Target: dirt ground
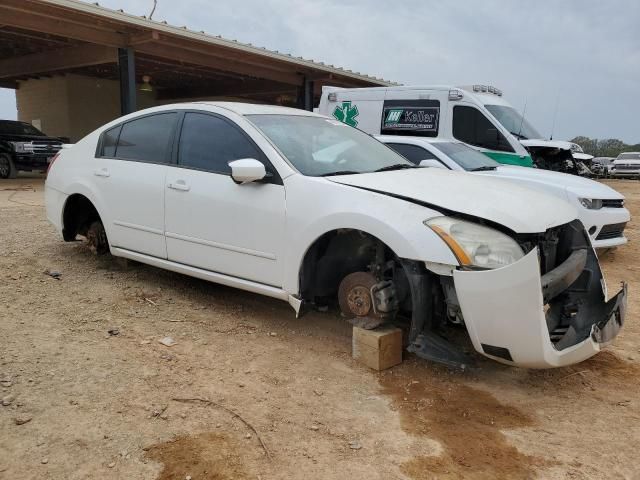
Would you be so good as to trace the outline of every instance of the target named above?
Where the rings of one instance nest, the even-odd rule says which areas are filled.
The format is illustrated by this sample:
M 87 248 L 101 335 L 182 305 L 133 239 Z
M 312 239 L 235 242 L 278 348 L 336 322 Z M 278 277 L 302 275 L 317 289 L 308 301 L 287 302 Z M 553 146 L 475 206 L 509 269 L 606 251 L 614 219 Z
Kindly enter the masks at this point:
M 45 220 L 41 177 L 23 177 L 13 181 L 0 181 L 0 396 L 6 405 L 0 407 L 0 478 L 5 479 L 369 479 L 532 479 L 640 479 L 640 299 L 640 228 L 634 219 L 627 229 L 630 245 L 602 257 L 610 291 L 624 279 L 630 284 L 630 300 L 626 326 L 612 347 L 583 364 L 550 371 L 522 370 L 479 359 L 478 368 L 462 374 L 409 356 L 401 366 L 377 374 L 351 360 L 350 327 L 333 313 L 311 313 L 297 320 L 288 304 L 141 265 L 124 267 L 108 257 L 95 258 L 82 243 L 64 243 Z M 612 186 L 626 195 L 631 214 L 640 215 L 640 182 L 610 181 Z M 170 348 L 158 342 L 168 335 L 178 343 Z M 60 272 L 59 280 L 43 272 Z

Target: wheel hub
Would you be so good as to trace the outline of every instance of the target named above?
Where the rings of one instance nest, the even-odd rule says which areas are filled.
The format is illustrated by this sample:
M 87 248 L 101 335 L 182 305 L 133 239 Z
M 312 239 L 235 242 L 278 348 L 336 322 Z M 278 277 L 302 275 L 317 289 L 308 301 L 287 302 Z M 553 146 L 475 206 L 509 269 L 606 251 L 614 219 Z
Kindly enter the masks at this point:
M 347 295 L 347 301 L 350 311 L 357 316 L 365 316 L 370 312 L 372 305 L 370 291 L 362 286 L 356 286 L 349 291 Z
M 355 272 L 346 276 L 340 284 L 338 292 L 338 299 L 341 311 L 345 317 L 349 318 L 358 317 L 369 317 L 378 316 L 375 310 L 372 296 L 371 295 L 371 289 L 376 285 L 377 281 L 374 275 L 368 272 Z

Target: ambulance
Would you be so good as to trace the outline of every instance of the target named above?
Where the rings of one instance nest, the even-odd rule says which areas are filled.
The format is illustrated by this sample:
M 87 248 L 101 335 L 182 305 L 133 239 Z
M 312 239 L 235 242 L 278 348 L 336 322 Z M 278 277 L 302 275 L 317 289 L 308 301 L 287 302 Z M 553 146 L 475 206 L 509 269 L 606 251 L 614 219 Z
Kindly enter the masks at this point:
M 532 125 L 514 108 L 504 100 L 502 91 L 492 86 L 474 85 L 460 87 L 441 85 L 431 86 L 401 86 L 358 88 L 323 87 L 318 112 L 374 135 L 404 135 L 435 138 L 455 139 L 474 147 L 499 163 L 540 168 L 575 174 L 586 174 L 585 169 L 572 157 L 570 142 L 544 140 Z

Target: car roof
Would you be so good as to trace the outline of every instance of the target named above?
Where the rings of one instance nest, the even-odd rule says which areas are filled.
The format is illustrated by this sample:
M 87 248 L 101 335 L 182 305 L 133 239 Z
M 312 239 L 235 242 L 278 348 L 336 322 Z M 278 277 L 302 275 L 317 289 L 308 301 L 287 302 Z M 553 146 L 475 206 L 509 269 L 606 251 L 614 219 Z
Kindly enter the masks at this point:
M 260 114 L 287 115 L 308 116 L 323 117 L 325 116 L 297 108 L 269 105 L 248 103 L 221 101 L 204 101 L 202 102 L 194 102 L 191 104 L 202 104 L 226 109 L 234 112 L 240 115 L 255 115 Z
M 323 118 L 327 118 L 326 116 L 300 109 L 288 107 L 270 105 L 223 101 L 198 101 L 194 102 L 181 102 L 152 107 L 134 112 L 124 117 L 125 120 L 133 119 L 149 113 L 156 113 L 169 110 L 184 109 L 198 109 L 207 110 L 207 107 L 215 107 L 224 109 L 240 115 L 254 115 L 261 114 L 284 115 L 307 116 Z M 122 120 L 122 117 L 115 120 Z
M 375 135 L 375 139 L 376 138 L 382 141 L 398 141 L 407 140 L 423 142 L 431 144 L 450 143 L 464 143 L 455 139 L 449 138 L 441 138 L 416 136 L 406 135 Z

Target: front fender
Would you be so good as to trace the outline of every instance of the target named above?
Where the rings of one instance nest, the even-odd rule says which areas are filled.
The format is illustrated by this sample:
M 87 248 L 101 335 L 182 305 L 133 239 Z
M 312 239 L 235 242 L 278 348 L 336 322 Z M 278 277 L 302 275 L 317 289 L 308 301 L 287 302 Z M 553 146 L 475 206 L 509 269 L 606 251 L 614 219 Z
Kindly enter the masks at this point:
M 387 245 L 398 257 L 421 261 L 426 261 L 451 265 L 458 265 L 457 260 L 445 243 L 430 229 L 423 224 L 424 220 L 442 215 L 441 213 L 417 204 L 385 195 L 327 181 L 323 179 L 294 175 L 285 181 L 287 193 L 287 237 L 293 240 L 285 262 L 284 287 L 289 293 L 299 294 L 299 272 L 306 254 L 315 241 L 328 232 L 341 229 L 353 229 L 360 230 L 375 237 Z M 308 214 L 312 207 L 314 214 Z M 311 187 L 306 183 L 313 183 Z

